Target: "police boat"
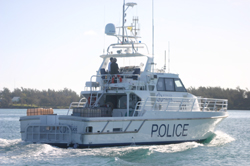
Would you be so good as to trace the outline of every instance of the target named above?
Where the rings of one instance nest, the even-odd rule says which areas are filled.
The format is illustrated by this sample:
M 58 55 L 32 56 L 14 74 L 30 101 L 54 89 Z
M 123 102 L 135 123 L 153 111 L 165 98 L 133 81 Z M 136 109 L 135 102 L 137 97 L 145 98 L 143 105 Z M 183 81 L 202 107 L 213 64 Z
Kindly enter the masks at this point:
M 29 110 L 26 116 L 20 117 L 21 139 L 26 142 L 37 143 L 43 143 L 61 147 L 88 148 L 114 146 L 143 145 L 154 145 L 178 143 L 192 141 L 203 141 L 212 136 L 215 128 L 222 120 L 228 116 L 227 110 L 228 100 L 224 99 L 201 98 L 188 93 L 178 74 L 168 73 L 164 71 L 154 71 L 154 59 L 148 52 L 147 45 L 138 41 L 139 38 L 138 17 L 133 17 L 131 25 L 125 25 L 125 13 L 127 9 L 137 5 L 136 3 L 123 3 L 123 19 L 122 26 L 116 28 L 114 24 L 107 24 L 105 28 L 106 35 L 117 37 L 117 43 L 111 44 L 107 49 L 107 53 L 100 56 L 103 60 L 96 75 L 91 76 L 90 81 L 86 82 L 84 91 L 81 92 L 81 100 L 70 104 L 67 115 L 57 115 L 50 111 Z M 119 65 L 119 73 L 111 74 L 107 71 L 111 57 L 116 58 Z

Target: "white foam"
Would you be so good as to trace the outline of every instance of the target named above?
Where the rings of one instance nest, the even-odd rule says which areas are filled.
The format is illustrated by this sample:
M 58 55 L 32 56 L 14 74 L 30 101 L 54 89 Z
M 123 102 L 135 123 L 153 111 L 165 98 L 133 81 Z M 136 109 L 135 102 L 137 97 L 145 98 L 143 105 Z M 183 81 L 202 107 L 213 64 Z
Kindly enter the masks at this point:
M 173 153 L 180 152 L 199 147 L 203 146 L 205 145 L 195 142 L 188 142 L 176 144 L 161 145 L 139 146 L 130 146 L 114 147 L 110 147 L 87 149 L 73 149 L 71 148 L 67 149 L 63 149 L 55 147 L 45 144 L 35 144 L 23 143 L 20 139 L 10 140 L 0 138 L 0 148 L 6 148 L 6 152 L 5 156 L 0 156 L 2 163 L 6 163 L 10 164 L 12 163 L 16 164 L 17 161 L 34 161 L 32 160 L 41 161 L 49 161 L 53 158 L 54 159 L 64 158 L 69 157 L 100 156 L 114 157 L 115 162 L 126 165 L 123 160 L 122 157 L 135 151 L 140 150 L 145 150 L 145 155 L 149 156 L 155 153 Z M 216 136 L 207 144 L 204 146 L 220 146 L 236 140 L 227 134 L 220 131 L 216 131 L 215 134 Z
M 154 152 L 169 153 L 174 153 L 189 150 L 187 149 L 191 149 L 196 148 L 200 146 L 204 146 L 205 145 L 195 142 L 184 142 L 186 143 L 172 144 L 166 145 L 156 146 L 152 146 L 150 147 L 150 151 Z
M 20 143 L 21 141 L 21 139 L 19 139 L 9 140 L 0 138 L 0 147 L 3 148 L 7 146 L 9 146 Z
M 172 153 L 184 151 L 190 149 L 196 148 L 200 146 L 204 146 L 204 145 L 199 143 L 193 142 L 187 142 L 183 143 L 176 144 L 162 145 L 158 145 L 152 146 L 154 145 L 146 146 L 135 146 L 115 147 L 100 148 L 90 149 L 67 149 L 67 151 L 70 151 L 76 153 L 77 155 L 84 156 L 88 155 L 97 156 L 115 156 L 113 157 L 122 156 L 132 152 L 133 151 L 140 150 L 145 149 L 143 150 L 148 150 L 147 155 L 150 155 L 155 152 L 166 153 Z
M 36 157 L 42 156 L 45 155 L 54 155 L 55 153 L 56 150 L 57 152 L 57 148 L 55 148 L 47 144 L 34 144 L 30 146 L 32 147 L 30 148 L 34 148 L 37 149 L 33 152 L 33 156 Z
M 221 131 L 215 131 L 216 136 L 213 138 L 207 146 L 220 146 L 224 145 L 233 141 L 235 141 L 235 139 L 227 134 Z

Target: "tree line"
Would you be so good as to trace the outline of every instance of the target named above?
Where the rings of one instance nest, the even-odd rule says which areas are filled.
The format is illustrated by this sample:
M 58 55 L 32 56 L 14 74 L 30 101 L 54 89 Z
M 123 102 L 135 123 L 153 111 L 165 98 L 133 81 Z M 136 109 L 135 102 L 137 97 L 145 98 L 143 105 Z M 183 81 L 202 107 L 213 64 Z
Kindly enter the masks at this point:
M 71 102 L 80 100 L 80 96 L 76 94 L 76 92 L 66 88 L 62 90 L 57 91 L 49 89 L 40 91 L 41 90 L 22 88 L 17 88 L 12 92 L 7 88 L 3 88 L 2 93 L 0 90 L 0 108 L 18 108 L 41 107 L 64 108 L 68 108 Z M 13 97 L 20 97 L 18 102 L 14 102 L 12 101 Z
M 68 108 L 70 103 L 76 101 L 80 101 L 80 96 L 75 92 L 71 90 L 66 88 L 62 90 L 57 91 L 49 89 L 40 91 L 35 89 L 19 88 L 15 89 L 12 93 L 8 88 L 4 88 L 0 93 L 0 108 L 18 108 L 37 107 L 41 107 L 64 108 Z M 220 87 L 198 87 L 200 88 L 189 87 L 187 90 L 188 92 L 201 97 L 209 98 L 228 99 L 228 109 L 235 110 L 250 110 L 250 93 L 248 89 L 245 90 L 238 87 L 235 89 L 228 89 L 230 88 L 225 89 Z M 20 97 L 20 100 L 17 102 L 12 102 L 12 97 Z
M 245 90 L 238 87 L 235 89 L 228 89 L 230 88 L 225 89 L 220 87 L 201 87 L 197 88 L 191 87 L 187 89 L 189 93 L 191 93 L 197 96 L 201 96 L 207 98 L 227 99 L 228 99 L 228 109 L 233 110 L 250 110 L 250 93 L 248 89 Z

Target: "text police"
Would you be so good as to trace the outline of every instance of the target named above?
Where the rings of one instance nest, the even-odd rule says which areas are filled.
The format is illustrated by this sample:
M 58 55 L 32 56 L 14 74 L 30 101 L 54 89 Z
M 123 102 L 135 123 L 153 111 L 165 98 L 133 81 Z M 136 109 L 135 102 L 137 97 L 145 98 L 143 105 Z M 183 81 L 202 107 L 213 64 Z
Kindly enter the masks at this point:
M 175 125 L 177 124 L 171 125 L 168 124 L 164 125 L 166 124 L 161 124 L 159 127 L 158 124 L 152 124 L 151 137 L 154 137 L 152 136 L 157 135 L 159 137 L 174 137 L 187 136 L 188 132 L 188 128 L 189 124 L 179 124 Z

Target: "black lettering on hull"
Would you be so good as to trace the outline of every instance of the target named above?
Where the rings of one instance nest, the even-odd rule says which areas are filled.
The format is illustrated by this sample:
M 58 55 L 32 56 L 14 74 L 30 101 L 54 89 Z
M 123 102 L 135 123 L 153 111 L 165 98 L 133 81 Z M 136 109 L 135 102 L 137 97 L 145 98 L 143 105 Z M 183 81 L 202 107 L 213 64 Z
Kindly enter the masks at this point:
M 178 137 L 182 136 L 184 137 L 188 135 L 188 128 L 189 124 L 173 124 L 172 128 L 170 124 L 165 125 L 167 124 L 162 124 L 158 126 L 158 124 L 152 124 L 151 133 L 151 137 L 153 137 L 154 133 L 155 133 L 159 134 L 156 136 L 165 137 Z

